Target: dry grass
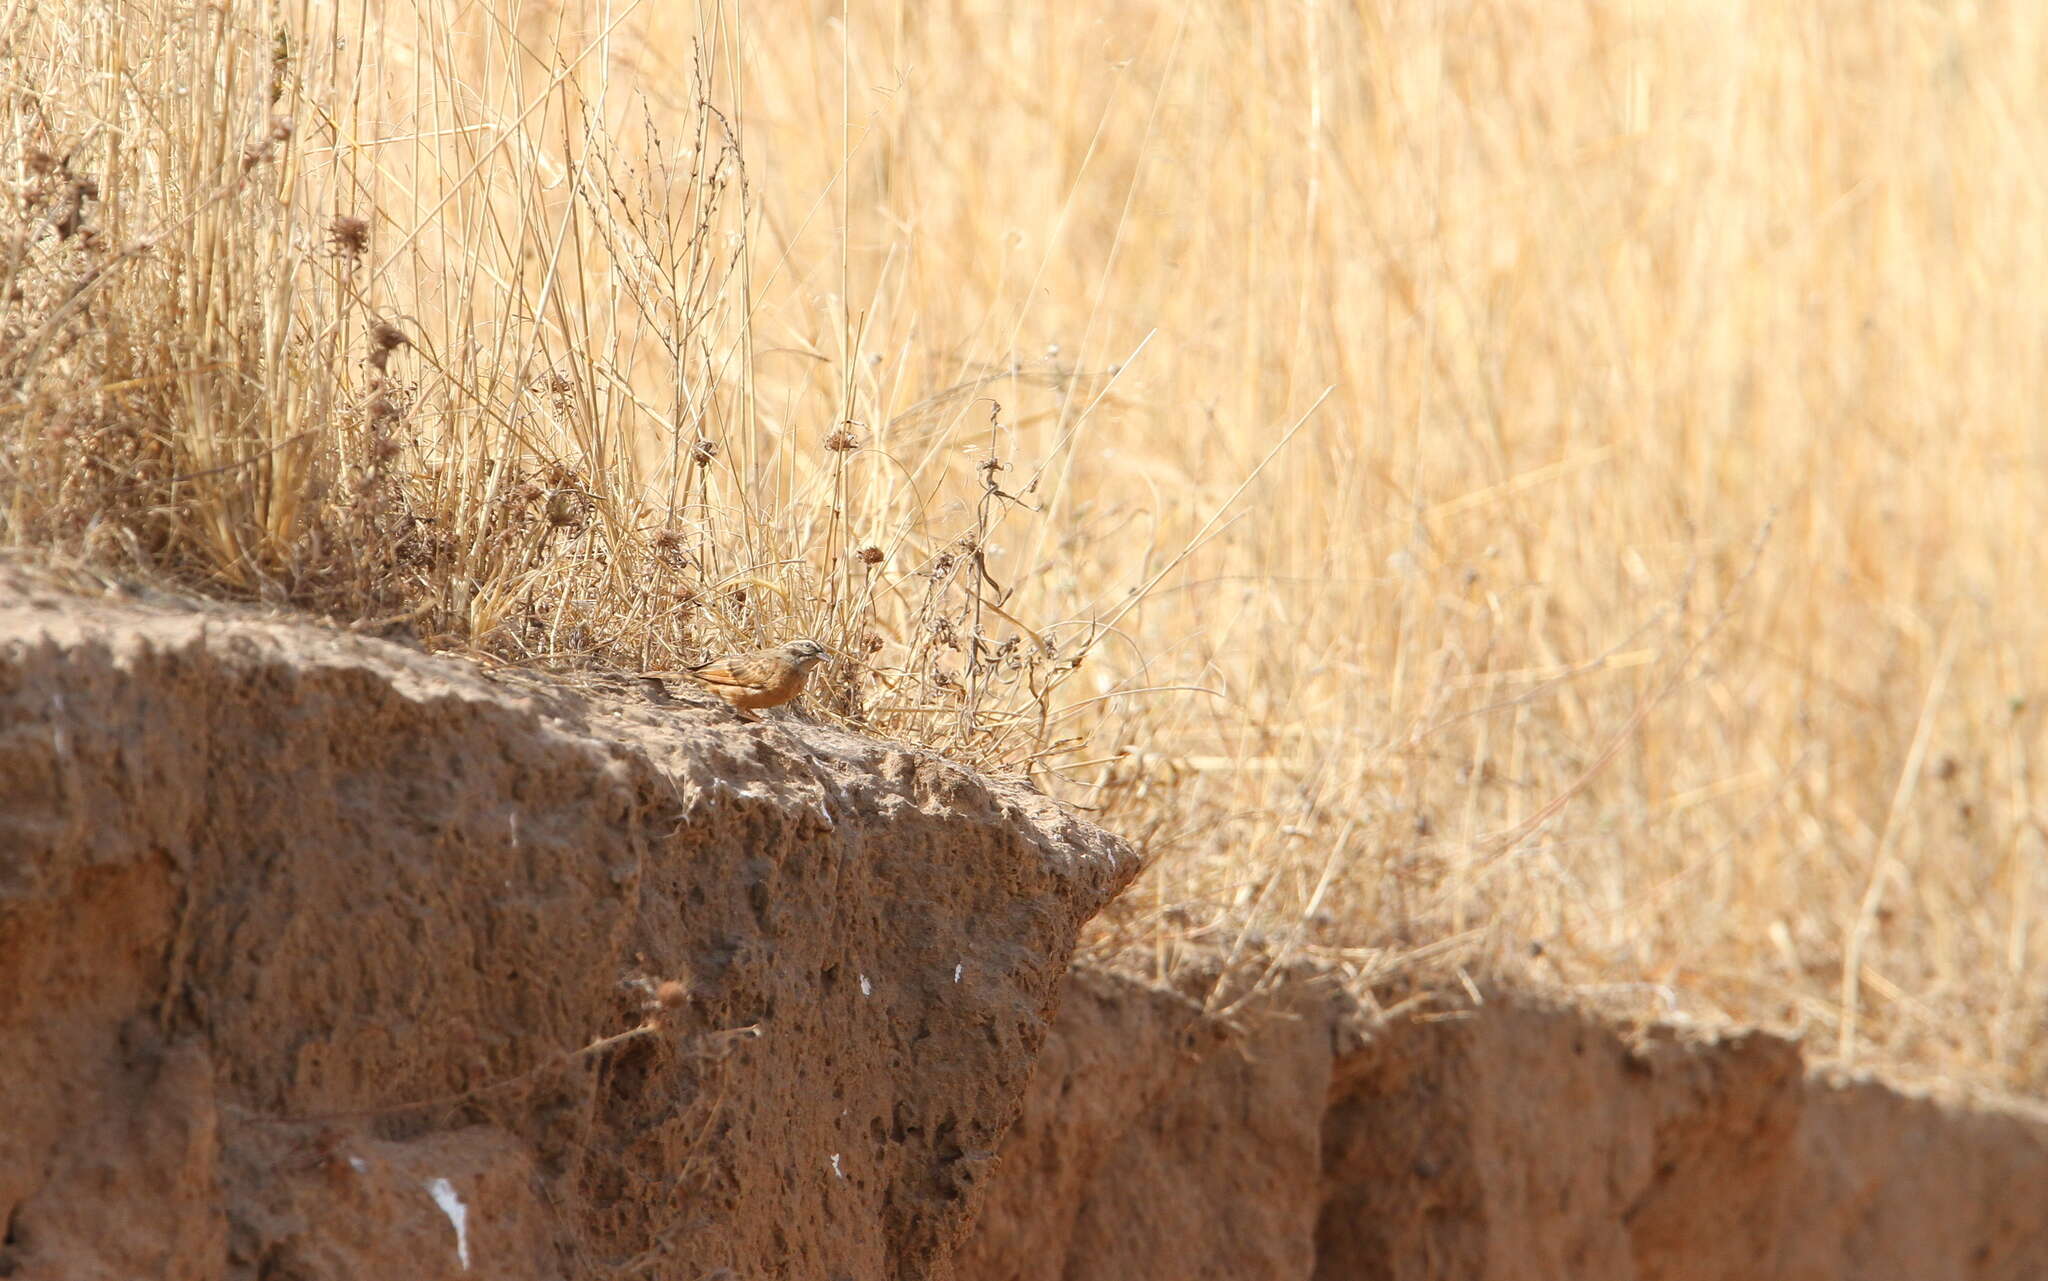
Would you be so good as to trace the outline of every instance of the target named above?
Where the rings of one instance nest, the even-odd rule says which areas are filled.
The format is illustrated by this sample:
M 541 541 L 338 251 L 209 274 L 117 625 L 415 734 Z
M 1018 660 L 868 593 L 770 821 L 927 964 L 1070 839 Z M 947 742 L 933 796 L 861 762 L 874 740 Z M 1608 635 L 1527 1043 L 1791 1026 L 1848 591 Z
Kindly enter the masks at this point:
M 277 601 L 519 663 L 650 665 L 809 631 L 865 658 L 827 671 L 824 713 L 1038 777 L 1146 844 L 1159 863 L 1095 940 L 1130 963 L 1170 964 L 1170 942 L 1194 937 L 1251 958 L 1308 952 L 1371 976 L 1400 956 L 1499 970 L 1683 1017 L 1755 1019 L 1808 1029 L 1818 1053 L 2016 1090 L 2048 1084 L 2043 887 L 2041 542 L 2022 525 L 2048 496 L 2040 433 L 2048 29 L 2034 6 L 1419 3 L 1063 6 L 532 5 L 206 6 L 0 0 L 0 540 Z

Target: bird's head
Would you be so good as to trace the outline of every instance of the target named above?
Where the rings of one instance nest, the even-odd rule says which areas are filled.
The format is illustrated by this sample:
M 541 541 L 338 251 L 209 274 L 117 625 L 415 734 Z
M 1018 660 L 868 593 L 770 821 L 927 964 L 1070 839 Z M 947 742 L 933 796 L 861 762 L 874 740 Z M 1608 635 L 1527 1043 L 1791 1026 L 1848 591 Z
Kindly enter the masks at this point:
M 798 639 L 783 646 L 782 651 L 786 657 L 798 665 L 800 669 L 806 669 L 830 656 L 830 651 L 818 641 L 810 639 Z

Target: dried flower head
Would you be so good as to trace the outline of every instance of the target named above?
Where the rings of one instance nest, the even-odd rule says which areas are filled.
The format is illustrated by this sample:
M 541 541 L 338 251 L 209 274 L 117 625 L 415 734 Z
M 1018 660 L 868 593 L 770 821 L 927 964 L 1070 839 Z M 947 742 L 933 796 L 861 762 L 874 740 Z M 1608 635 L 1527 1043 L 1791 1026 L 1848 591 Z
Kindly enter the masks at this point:
M 835 452 L 850 452 L 859 449 L 859 442 L 849 425 L 843 425 L 825 439 L 825 449 Z
M 270 127 L 262 137 L 244 147 L 242 158 L 242 166 L 245 172 L 273 160 L 278 146 L 291 139 L 295 127 L 289 118 L 282 116 L 273 117 Z
M 361 257 L 367 250 L 370 228 L 368 219 L 349 215 L 338 215 L 331 220 L 328 229 L 328 239 L 338 252 L 353 258 Z
M 583 522 L 585 506 L 583 494 L 573 489 L 558 489 L 549 495 L 545 511 L 546 519 L 551 526 L 560 527 L 580 526 Z
M 400 398 L 385 390 L 381 389 L 373 393 L 365 405 L 365 415 L 372 428 L 382 432 L 404 416 L 404 406 Z
M 858 549 L 855 554 L 857 559 L 863 564 L 869 566 L 879 565 L 884 559 L 884 554 L 878 546 L 872 545 L 867 545 Z
M 385 373 L 392 351 L 399 347 L 410 345 L 411 341 L 402 329 L 390 321 L 380 320 L 371 325 L 368 336 L 370 351 L 368 362 L 379 374 Z
M 88 202 L 97 201 L 99 194 L 97 183 L 91 178 L 75 177 L 67 183 L 58 212 L 50 220 L 60 239 L 68 239 L 81 230 L 85 219 L 85 207 Z
M 691 448 L 692 459 L 698 467 L 707 467 L 716 457 L 719 451 L 719 445 L 717 441 L 699 436 L 694 442 Z

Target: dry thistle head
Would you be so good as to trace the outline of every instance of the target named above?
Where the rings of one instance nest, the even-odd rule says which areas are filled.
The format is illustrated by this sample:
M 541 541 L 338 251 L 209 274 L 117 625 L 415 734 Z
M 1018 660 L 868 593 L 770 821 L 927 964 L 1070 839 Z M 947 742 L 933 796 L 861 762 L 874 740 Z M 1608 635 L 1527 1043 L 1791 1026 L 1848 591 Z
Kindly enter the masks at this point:
M 691 458 L 699 468 L 708 467 L 716 457 L 719 451 L 718 442 L 700 436 L 694 442 L 691 448 Z
M 68 184 L 60 212 L 51 222 L 60 239 L 67 239 L 81 230 L 85 217 L 85 206 L 88 201 L 96 201 L 98 197 L 97 184 L 91 179 L 75 178 Z
M 382 467 L 396 458 L 401 451 L 401 445 L 389 432 L 381 430 L 373 433 L 367 446 L 367 454 L 373 466 Z M 389 405 L 381 395 L 373 405 L 373 414 L 379 405 Z M 393 409 L 388 417 L 395 419 L 398 414 Z
M 99 199 L 100 192 L 96 180 L 75 174 L 71 169 L 69 157 L 32 149 L 25 158 L 25 167 L 33 181 L 21 195 L 23 207 L 32 213 L 51 208 L 48 221 L 60 240 L 67 240 L 82 229 L 86 216 L 85 205 Z
M 380 374 L 385 373 L 392 351 L 401 346 L 410 345 L 411 341 L 404 331 L 390 321 L 381 320 L 374 323 L 369 330 L 370 355 L 367 362 Z
M 577 490 L 565 488 L 551 492 L 546 505 L 545 515 L 549 524 L 558 528 L 580 526 L 583 522 L 585 511 L 584 496 Z
M 884 559 L 884 554 L 878 546 L 870 544 L 859 548 L 855 553 L 856 558 L 864 565 L 871 567 L 881 564 Z
M 368 423 L 380 433 L 397 423 L 404 415 L 404 403 L 387 390 L 381 388 L 374 392 L 365 405 L 364 412 Z M 396 447 L 392 446 L 391 453 L 377 458 L 378 446 L 373 446 L 373 457 L 380 463 L 396 452 Z
M 558 369 L 550 369 L 539 376 L 532 385 L 534 389 L 546 396 L 549 410 L 559 420 L 565 421 L 571 416 L 574 406 L 572 394 L 576 385 L 570 376 Z
M 352 258 L 360 258 L 367 250 L 370 226 L 367 219 L 349 215 L 337 215 L 331 221 L 328 228 L 328 239 L 337 252 Z
M 824 443 L 827 450 L 841 453 L 855 451 L 860 447 L 858 439 L 851 429 L 851 424 L 843 424 L 827 438 Z

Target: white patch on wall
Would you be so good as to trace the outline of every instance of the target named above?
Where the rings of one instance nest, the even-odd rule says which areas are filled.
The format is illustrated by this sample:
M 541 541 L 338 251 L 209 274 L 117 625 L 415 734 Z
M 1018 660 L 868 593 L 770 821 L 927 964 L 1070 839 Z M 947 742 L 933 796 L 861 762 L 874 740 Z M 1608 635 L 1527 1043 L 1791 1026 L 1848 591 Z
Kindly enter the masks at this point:
M 468 1211 L 449 1179 L 437 1177 L 428 1181 L 423 1185 L 450 1221 L 456 1231 L 458 1260 L 462 1269 L 469 1270 L 470 1258 L 466 1227 Z

